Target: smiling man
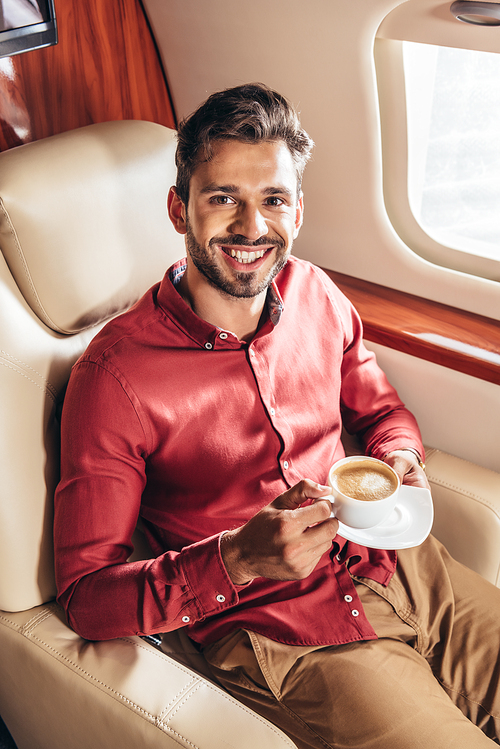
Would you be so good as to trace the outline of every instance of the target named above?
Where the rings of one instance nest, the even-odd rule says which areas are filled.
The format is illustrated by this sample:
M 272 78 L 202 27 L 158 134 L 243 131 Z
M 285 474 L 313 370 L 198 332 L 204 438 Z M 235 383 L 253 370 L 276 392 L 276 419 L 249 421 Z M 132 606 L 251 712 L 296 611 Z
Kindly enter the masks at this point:
M 498 668 L 500 604 L 498 590 L 455 562 L 431 536 L 419 547 L 400 551 L 372 548 L 343 538 L 326 496 L 329 466 L 344 455 L 342 428 L 361 437 L 365 452 L 392 465 L 404 483 L 427 488 L 419 428 L 363 344 L 361 323 L 350 303 L 320 269 L 290 254 L 303 220 L 302 174 L 313 145 L 288 101 L 263 85 L 246 85 L 215 94 L 179 127 L 177 184 L 169 191 L 168 211 L 175 228 L 186 237 L 187 254 L 131 309 L 108 324 L 73 368 L 63 411 L 61 478 L 55 501 L 55 540 L 58 598 L 75 630 L 91 640 L 185 629 L 220 685 L 286 731 L 301 749 L 327 747 L 386 749 L 485 747 L 498 738 Z M 132 533 L 140 516 L 151 547 L 152 559 L 129 563 Z
M 187 269 L 177 288 L 189 304 L 203 304 L 203 312 L 197 307 L 203 319 L 230 330 L 242 340 L 249 340 L 256 331 L 270 284 L 289 259 L 293 239 L 297 236 L 302 220 L 302 197 L 297 194 L 297 175 L 288 146 L 279 141 L 250 144 L 232 140 L 226 140 L 215 144 L 213 157 L 198 166 L 190 182 L 189 201 L 186 206 L 173 188 L 169 196 L 169 211 L 178 232 L 186 232 Z

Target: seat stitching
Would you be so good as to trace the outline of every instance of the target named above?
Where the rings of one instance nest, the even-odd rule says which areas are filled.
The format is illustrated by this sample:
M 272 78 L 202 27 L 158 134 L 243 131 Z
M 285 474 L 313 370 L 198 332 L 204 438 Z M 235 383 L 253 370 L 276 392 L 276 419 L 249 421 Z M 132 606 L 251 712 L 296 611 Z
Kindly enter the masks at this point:
M 442 487 L 447 488 L 463 496 L 477 501 L 484 506 L 489 507 L 498 517 L 499 515 L 498 509 L 488 500 L 481 496 L 454 484 L 437 478 L 434 478 L 428 474 L 428 478 L 430 482 Z
M 110 694 L 124 703 L 135 708 L 139 714 L 150 719 L 156 726 L 159 720 L 152 714 L 86 671 L 73 661 L 59 652 L 39 637 L 31 635 L 29 639 L 38 642 L 42 648 L 46 648 L 50 656 L 57 660 L 65 662 L 89 678 L 90 682 L 95 686 L 100 685 Z M 254 720 L 261 724 L 268 730 L 280 737 L 281 741 L 286 741 L 291 749 L 295 746 L 278 728 L 233 698 L 221 688 L 217 687 L 193 672 L 192 677 L 196 684 L 196 690 L 203 687 L 218 694 L 221 698 L 234 705 L 236 701 L 237 707 Z M 159 652 L 135 642 L 129 638 L 119 638 L 149 652 L 155 657 L 162 659 L 167 655 Z M 191 743 L 188 739 L 178 732 L 171 728 L 166 724 L 162 724 L 162 729 L 181 739 L 187 743 Z M 169 664 L 189 675 L 189 670 L 171 659 Z M 20 633 L 20 627 L 13 621 L 0 614 L 0 619 L 14 626 Z M 196 749 L 195 745 L 190 744 Z
M 174 714 L 176 713 L 170 713 L 171 708 L 181 699 L 182 695 L 186 693 L 186 691 L 190 692 L 193 688 L 196 683 L 196 679 L 193 679 L 190 683 L 186 685 L 181 689 L 171 699 L 161 712 L 157 718 L 158 722 L 163 724 L 165 720 L 168 723 L 168 714 Z
M 57 397 L 57 391 L 55 387 L 39 372 L 24 361 L 13 356 L 4 350 L 0 350 L 0 355 L 3 355 L 7 360 L 19 365 L 20 367 L 28 370 L 36 375 L 45 383 L 48 390 L 53 393 L 54 396 Z
M 56 398 L 52 391 L 48 388 L 41 385 L 34 380 L 27 374 L 15 366 L 10 364 L 8 364 L 0 359 L 0 364 L 25 378 L 39 389 L 49 398 L 55 403 L 56 402 Z

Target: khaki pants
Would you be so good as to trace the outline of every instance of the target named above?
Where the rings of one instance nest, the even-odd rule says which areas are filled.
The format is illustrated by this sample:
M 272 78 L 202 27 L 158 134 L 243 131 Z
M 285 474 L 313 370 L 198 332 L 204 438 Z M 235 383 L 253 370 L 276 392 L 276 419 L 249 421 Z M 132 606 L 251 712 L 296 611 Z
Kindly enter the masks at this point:
M 239 700 L 281 728 L 302 749 L 320 748 L 407 749 L 479 749 L 498 744 L 500 735 L 500 590 L 453 560 L 439 543 L 431 537 L 420 547 L 400 552 L 397 572 L 387 588 L 365 578 L 354 578 L 365 612 L 380 639 L 324 648 L 287 646 L 241 629 L 204 649 L 204 654 L 214 678 Z

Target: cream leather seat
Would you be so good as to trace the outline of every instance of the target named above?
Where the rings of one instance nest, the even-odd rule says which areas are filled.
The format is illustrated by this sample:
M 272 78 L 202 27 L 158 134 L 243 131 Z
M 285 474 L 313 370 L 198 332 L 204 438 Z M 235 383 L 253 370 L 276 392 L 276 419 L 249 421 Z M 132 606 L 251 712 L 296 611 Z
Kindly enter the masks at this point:
M 72 364 L 108 318 L 132 304 L 184 252 L 183 241 L 170 225 L 165 208 L 165 196 L 174 179 L 173 132 L 156 124 L 141 122 L 117 122 L 89 126 L 0 154 L 0 436 L 0 712 L 20 749 L 137 749 L 182 746 L 192 749 L 277 749 L 295 746 L 278 729 L 248 710 L 202 675 L 203 666 L 187 646 L 180 632 L 166 638 L 164 653 L 138 637 L 96 643 L 82 640 L 66 624 L 62 612 L 55 602 L 52 539 L 52 498 L 58 475 L 58 414 Z M 437 530 L 454 553 L 497 584 L 500 577 L 500 476 L 433 450 L 428 461 L 436 502 Z
M 165 747 L 260 749 L 293 749 L 294 744 L 276 728 L 249 710 L 183 662 L 195 662 L 196 656 L 182 653 L 181 635 L 167 637 L 169 656 L 137 637 L 97 643 L 84 641 L 68 628 L 60 608 L 53 601 L 55 594 L 52 541 L 52 497 L 58 477 L 58 413 L 71 367 L 106 319 L 129 306 L 162 276 L 173 261 L 184 255 L 184 239 L 173 230 L 166 212 L 166 193 L 175 180 L 173 131 L 152 123 L 130 121 L 93 125 L 0 154 L 0 414 L 0 712 L 20 749 L 141 749 Z

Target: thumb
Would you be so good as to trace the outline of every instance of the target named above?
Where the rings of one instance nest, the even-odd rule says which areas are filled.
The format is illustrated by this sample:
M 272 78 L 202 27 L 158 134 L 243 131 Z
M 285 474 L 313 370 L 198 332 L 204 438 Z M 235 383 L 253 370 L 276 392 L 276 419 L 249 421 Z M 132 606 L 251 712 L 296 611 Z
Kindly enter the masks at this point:
M 331 488 L 308 479 L 303 479 L 297 484 L 276 498 L 270 505 L 276 509 L 287 510 L 292 510 L 298 508 L 309 500 L 314 500 L 331 494 Z

